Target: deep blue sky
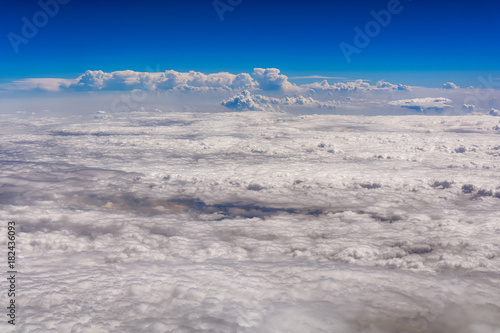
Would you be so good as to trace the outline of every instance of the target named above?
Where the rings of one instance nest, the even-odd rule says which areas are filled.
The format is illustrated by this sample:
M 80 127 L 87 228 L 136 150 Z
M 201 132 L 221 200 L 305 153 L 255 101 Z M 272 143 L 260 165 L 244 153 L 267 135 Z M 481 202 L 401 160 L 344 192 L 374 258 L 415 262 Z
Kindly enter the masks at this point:
M 218 71 L 251 72 L 254 67 L 276 67 L 289 76 L 318 74 L 323 75 L 352 76 L 361 73 L 394 76 L 420 77 L 424 73 L 448 72 L 473 77 L 480 73 L 498 73 L 500 66 L 499 22 L 500 6 L 497 1 L 401 0 L 402 12 L 393 16 L 390 24 L 382 29 L 359 54 L 353 54 L 351 64 L 347 63 L 339 47 L 342 41 L 353 44 L 355 25 L 363 29 L 365 24 L 372 20 L 371 10 L 379 11 L 387 8 L 388 0 L 355 1 L 338 1 L 244 0 L 230 12 L 226 12 L 221 23 L 211 0 L 167 1 L 95 1 L 71 0 L 68 4 L 60 6 L 59 11 L 28 43 L 19 45 L 19 53 L 15 54 L 7 36 L 10 31 L 21 35 L 23 15 L 31 21 L 34 14 L 41 9 L 36 1 L 17 0 L 0 2 L 0 79 L 12 79 L 34 77 L 74 77 L 88 69 L 100 69 L 107 71 L 130 69 L 140 71 L 150 69 L 213 72 Z

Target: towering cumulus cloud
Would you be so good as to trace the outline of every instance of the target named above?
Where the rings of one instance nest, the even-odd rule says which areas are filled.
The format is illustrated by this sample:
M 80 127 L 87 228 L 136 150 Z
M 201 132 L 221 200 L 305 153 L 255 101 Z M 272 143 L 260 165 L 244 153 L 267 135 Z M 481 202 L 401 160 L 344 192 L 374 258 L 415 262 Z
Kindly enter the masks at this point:
M 254 75 L 258 84 L 260 89 L 265 90 L 278 90 L 290 88 L 293 86 L 288 80 L 287 76 L 280 74 L 280 70 L 275 68 L 264 69 L 262 68 L 254 68 Z

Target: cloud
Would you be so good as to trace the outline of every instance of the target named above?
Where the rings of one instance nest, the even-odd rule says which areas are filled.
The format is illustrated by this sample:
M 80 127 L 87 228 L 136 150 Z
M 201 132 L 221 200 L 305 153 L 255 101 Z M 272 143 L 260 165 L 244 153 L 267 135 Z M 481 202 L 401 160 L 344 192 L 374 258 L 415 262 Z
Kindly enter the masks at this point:
M 443 84 L 443 89 L 458 89 L 461 88 L 452 82 L 447 82 Z
M 38 91 L 57 92 L 69 87 L 76 81 L 71 79 L 51 78 L 29 78 L 31 79 L 18 80 L 14 81 L 10 84 L 3 85 L 4 87 L 10 90 L 27 90 L 25 91 L 33 90 Z
M 97 111 L 94 116 L 95 119 L 112 119 L 113 117 L 113 116 L 108 114 L 104 111 Z
M 287 76 L 280 73 L 280 69 L 272 68 L 255 68 L 253 74 L 243 73 L 235 74 L 224 72 L 206 74 L 194 71 L 180 72 L 173 70 L 167 70 L 163 72 L 138 72 L 130 70 L 107 72 L 100 70 L 87 70 L 81 75 L 74 79 L 44 78 L 19 80 L 2 86 L 8 90 L 35 90 L 52 92 L 65 91 L 131 91 L 137 89 L 147 91 L 165 91 L 169 90 L 188 91 L 207 91 L 254 90 L 304 93 L 312 89 L 325 92 L 391 91 L 406 91 L 411 89 L 405 85 L 397 85 L 382 81 L 373 86 L 364 80 L 357 80 L 350 82 L 340 82 L 330 85 L 326 80 L 309 84 L 297 85 L 290 83 Z M 335 77 L 313 76 L 294 77 L 297 78 L 322 79 Z
M 23 307 L 15 329 L 20 332 L 289 332 L 377 333 L 384 332 L 497 332 L 500 325 L 498 208 L 500 192 L 497 166 L 500 147 L 491 141 L 496 132 L 489 116 L 467 117 L 370 117 L 290 114 L 265 112 L 153 112 L 143 111 L 106 119 L 92 116 L 109 114 L 100 112 L 74 121 L 48 117 L 21 119 L 13 115 L 0 117 L 0 165 L 1 169 L 0 220 L 16 222 L 22 276 L 19 299 Z M 302 98 L 263 100 L 295 105 Z M 12 332 L 5 319 L 1 321 L 0 332 Z M 245 92 L 245 96 L 259 102 L 262 98 Z
M 238 111 L 247 111 L 245 110 L 253 111 L 257 111 L 272 110 L 272 107 L 264 104 L 264 105 L 253 99 L 258 99 L 258 95 L 254 97 L 249 91 L 245 90 L 243 92 L 236 96 L 227 100 L 225 100 L 220 104 L 230 109 Z
M 396 85 L 385 81 L 378 81 L 376 85 L 377 88 L 381 89 L 396 90 L 405 91 L 409 91 L 411 90 L 409 86 L 400 84 Z
M 409 91 L 410 87 L 401 84 L 397 85 L 389 83 L 390 82 L 380 81 L 375 85 L 371 85 L 364 80 L 359 79 L 354 81 L 348 82 L 340 82 L 330 85 L 327 80 L 320 82 L 313 82 L 315 83 L 301 85 L 300 88 L 305 89 L 311 89 L 320 91 L 341 92 L 348 92 L 371 91 L 392 91 L 396 90 L 405 91 Z
M 299 95 L 290 97 L 286 96 L 282 98 L 277 98 L 260 95 L 253 95 L 248 90 L 244 90 L 243 92 L 229 99 L 223 101 L 221 104 L 227 108 L 238 111 L 276 111 L 280 110 L 280 107 L 287 106 L 295 107 L 294 106 L 306 107 L 335 109 L 336 103 L 331 101 L 327 102 L 321 102 L 316 100 L 311 97 L 306 97 Z
M 426 97 L 428 98 L 419 98 L 402 100 L 392 101 L 388 104 L 393 105 L 408 108 L 420 112 L 434 111 L 439 112 L 452 107 L 450 99 L 442 97 L 436 98 Z
M 84 74 L 77 78 L 75 83 L 68 87 L 81 90 L 115 90 L 119 91 L 126 90 L 141 89 L 150 91 L 175 89 L 182 90 L 232 89 L 253 88 L 256 84 L 249 74 L 243 73 L 237 75 L 225 72 L 210 74 L 192 71 L 183 73 L 172 70 L 158 73 L 138 72 L 128 70 L 108 73 L 101 71 L 86 71 Z
M 500 116 L 500 110 L 499 110 L 492 108 L 491 109 L 489 112 L 489 115 L 494 116 Z
M 263 90 L 285 90 L 293 87 L 293 85 L 288 81 L 288 77 L 286 75 L 280 74 L 280 70 L 275 68 L 270 68 L 266 69 L 260 68 L 255 68 L 253 73 L 255 78 L 258 83 L 258 87 Z
M 88 70 L 77 78 L 71 80 L 47 78 L 39 79 L 29 79 L 16 81 L 9 87 L 18 90 L 36 90 L 52 91 L 71 90 L 94 91 L 130 91 L 136 89 L 151 91 L 172 90 L 221 90 L 244 89 L 281 90 L 296 88 L 297 87 L 288 81 L 288 77 L 275 68 L 256 68 L 253 73 L 254 77 L 247 73 L 234 74 L 223 72 L 208 74 L 194 71 L 184 72 L 178 72 L 170 69 L 163 72 L 137 72 L 130 70 L 107 72 L 100 70 Z

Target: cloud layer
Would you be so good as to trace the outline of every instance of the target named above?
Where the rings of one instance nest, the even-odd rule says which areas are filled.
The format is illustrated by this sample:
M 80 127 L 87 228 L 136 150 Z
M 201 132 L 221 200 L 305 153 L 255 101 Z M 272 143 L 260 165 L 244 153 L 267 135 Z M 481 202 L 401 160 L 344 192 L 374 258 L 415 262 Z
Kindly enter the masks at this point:
M 499 166 L 500 146 L 491 139 L 499 134 L 498 119 L 488 116 L 443 117 L 439 116 L 374 117 L 299 115 L 271 112 L 222 112 L 218 113 L 150 112 L 142 110 L 108 117 L 102 111 L 76 123 L 48 117 L 20 119 L 18 115 L 1 116 L 0 157 L 0 220 L 18 222 L 21 281 L 18 302 L 23 305 L 16 328 L 19 332 L 298 332 L 370 333 L 425 332 L 496 333 L 500 327 L 498 207 L 500 200 Z M 260 103 L 261 97 L 247 93 L 242 96 Z M 10 332 L 5 320 L 0 322 L 0 332 Z M 265 103 L 287 103 L 279 98 Z
M 265 91 L 294 91 L 312 89 L 327 91 L 363 91 L 386 90 L 409 90 L 409 86 L 397 85 L 382 81 L 373 86 L 362 80 L 344 83 L 329 84 L 326 80 L 310 84 L 306 84 L 298 86 L 289 82 L 288 77 L 275 68 L 255 68 L 252 75 L 247 73 L 234 74 L 223 72 L 208 74 L 193 71 L 187 72 L 178 72 L 170 69 L 164 72 L 137 72 L 130 70 L 110 72 L 104 72 L 100 70 L 88 70 L 75 79 L 68 79 L 46 78 L 18 80 L 6 86 L 11 89 L 23 90 L 62 91 L 66 90 L 99 91 L 127 91 L 138 89 L 150 91 L 177 90 L 238 90 L 247 89 L 252 90 L 257 89 Z M 318 76 L 312 78 L 322 78 Z
M 74 90 L 93 91 L 129 91 L 135 89 L 151 91 L 158 91 L 175 89 L 179 90 L 242 89 L 281 90 L 292 89 L 294 85 L 288 82 L 288 78 L 277 69 L 273 68 L 266 69 L 256 68 L 253 73 L 253 77 L 247 73 L 234 74 L 223 72 L 208 74 L 193 71 L 187 72 L 178 72 L 170 69 L 164 72 L 137 72 L 129 70 L 110 72 L 104 72 L 100 70 L 89 70 L 75 79 L 56 79 L 52 78 L 38 79 L 28 79 L 13 82 L 9 87 L 14 89 L 25 90 L 31 90 L 35 89 L 49 91 Z

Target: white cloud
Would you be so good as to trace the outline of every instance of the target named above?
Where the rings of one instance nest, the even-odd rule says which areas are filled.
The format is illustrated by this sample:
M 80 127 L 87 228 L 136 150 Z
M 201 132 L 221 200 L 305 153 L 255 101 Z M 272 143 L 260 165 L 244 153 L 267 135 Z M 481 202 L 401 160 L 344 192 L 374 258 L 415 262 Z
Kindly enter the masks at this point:
M 322 108 L 335 109 L 336 104 L 334 101 L 322 102 L 316 100 L 311 97 L 305 97 L 301 95 L 293 96 L 287 96 L 280 98 L 269 97 L 262 95 L 253 95 L 248 90 L 244 90 L 243 92 L 229 99 L 223 101 L 221 104 L 230 109 L 238 111 L 276 111 L 280 110 L 280 107 L 287 106 L 294 107 L 294 106 L 314 108 Z
M 275 68 L 269 68 L 265 69 L 261 68 L 255 68 L 253 73 L 255 78 L 258 83 L 258 87 L 263 90 L 284 90 L 292 88 L 294 85 L 288 82 L 288 78 L 286 75 L 280 74 L 280 70 Z
M 97 91 L 105 90 L 116 91 L 129 91 L 135 89 L 139 89 L 152 91 L 177 89 L 182 90 L 203 90 L 220 89 L 224 90 L 237 89 L 287 90 L 297 87 L 290 83 L 286 75 L 280 74 L 280 70 L 273 68 L 264 69 L 256 68 L 253 74 L 255 78 L 247 73 L 234 74 L 223 72 L 208 74 L 193 71 L 187 72 L 178 72 L 170 69 L 164 72 L 137 72 L 129 70 L 106 73 L 101 70 L 88 70 L 77 78 L 72 80 L 46 78 L 42 79 L 31 79 L 16 81 L 12 88 L 20 90 L 31 90 L 36 89 L 50 91 L 59 91 L 63 89 Z
M 452 107 L 451 103 L 453 102 L 450 99 L 442 97 L 434 98 L 429 97 L 425 98 L 420 98 L 392 101 L 388 103 L 392 105 L 408 108 L 420 112 L 435 111 L 440 112 L 444 110 Z
M 486 113 L 491 107 L 499 109 L 500 91 L 496 90 L 470 89 L 448 89 L 417 87 L 383 81 L 372 83 L 365 80 L 330 83 L 326 80 L 299 85 L 290 83 L 288 77 L 275 68 L 256 68 L 253 73 L 243 73 L 235 74 L 223 72 L 207 74 L 195 71 L 183 72 L 168 70 L 161 72 L 137 72 L 129 70 L 112 72 L 88 71 L 74 79 L 45 78 L 20 80 L 2 84 L 0 93 L 9 97 L 8 103 L 15 102 L 10 100 L 10 93 L 15 96 L 29 96 L 31 91 L 41 91 L 60 92 L 47 95 L 51 98 L 79 95 L 84 100 L 90 91 L 94 98 L 87 103 L 80 103 L 64 112 L 73 112 L 77 107 L 82 109 L 91 104 L 98 104 L 93 110 L 118 111 L 132 111 L 142 107 L 153 109 L 159 107 L 164 110 L 200 110 L 209 107 L 214 111 L 221 110 L 220 103 L 236 97 L 246 89 L 251 95 L 241 96 L 232 107 L 251 110 L 285 110 L 293 112 L 314 112 L 312 108 L 320 107 L 335 110 L 335 114 L 394 114 L 405 111 L 387 107 L 388 103 L 409 109 L 421 112 L 445 110 L 457 114 L 471 113 L 475 111 Z M 34 98 L 17 103 L 16 110 L 4 106 L 3 112 L 14 112 L 18 110 L 38 112 L 42 109 L 62 109 L 66 104 L 43 106 L 37 107 Z M 43 99 L 42 94 L 33 94 L 45 105 L 50 98 Z M 175 99 L 175 106 L 168 102 L 165 96 L 169 96 Z M 104 102 L 105 94 L 110 98 L 112 102 Z M 464 105 L 475 105 L 474 110 Z M 427 96 L 441 96 L 436 99 Z M 313 76 L 311 78 L 318 78 L 322 76 Z
M 385 81 L 378 81 L 376 87 L 380 89 L 396 90 L 405 91 L 409 91 L 411 90 L 409 86 L 400 84 L 396 85 Z
M 312 89 L 320 91 L 341 92 L 411 90 L 407 85 L 397 85 L 382 81 L 373 86 L 363 80 L 357 80 L 350 82 L 341 82 L 330 85 L 326 80 L 298 86 L 289 82 L 288 77 L 275 68 L 254 68 L 253 76 L 247 73 L 232 74 L 225 72 L 206 74 L 194 71 L 184 72 L 179 72 L 172 70 L 167 70 L 163 72 L 137 72 L 130 70 L 107 72 L 100 70 L 88 70 L 75 79 L 65 79 L 49 78 L 20 80 L 4 85 L 5 88 L 15 90 L 72 91 L 131 91 L 135 89 L 150 91 L 178 90 L 182 91 L 239 90 L 243 89 L 252 90 L 259 89 L 265 91 L 275 91 L 303 93 Z M 295 77 L 312 79 L 331 78 L 322 76 Z
M 312 89 L 320 91 L 343 92 L 375 91 L 387 91 L 400 90 L 407 91 L 411 89 L 408 86 L 399 84 L 399 85 L 392 84 L 388 82 L 382 81 L 377 82 L 377 84 L 373 86 L 364 80 L 359 79 L 351 82 L 340 82 L 330 85 L 327 80 L 320 82 L 315 82 L 310 84 L 306 84 L 299 86 L 303 89 Z
M 243 73 L 237 75 L 229 73 L 223 72 L 211 74 L 205 74 L 193 71 L 183 73 L 172 70 L 157 73 L 137 72 L 128 70 L 108 73 L 100 71 L 86 71 L 84 74 L 77 78 L 75 83 L 70 88 L 86 90 L 115 90 L 120 91 L 125 90 L 140 89 L 152 91 L 159 90 L 168 90 L 172 89 L 187 90 L 228 89 L 253 88 L 255 83 L 249 74 Z
M 443 84 L 443 89 L 458 89 L 461 88 L 452 82 L 447 82 Z

